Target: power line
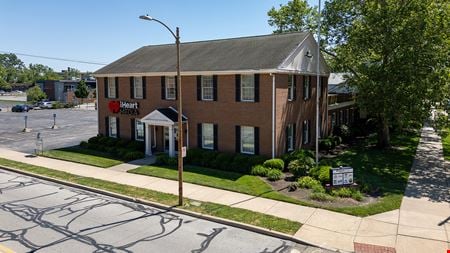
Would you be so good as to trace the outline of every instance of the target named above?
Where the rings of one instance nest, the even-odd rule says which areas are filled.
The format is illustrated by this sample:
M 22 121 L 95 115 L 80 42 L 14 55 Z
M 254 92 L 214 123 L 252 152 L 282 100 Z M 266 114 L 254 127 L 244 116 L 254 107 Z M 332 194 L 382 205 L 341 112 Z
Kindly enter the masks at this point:
M 0 53 L 10 53 L 22 56 L 26 56 L 31 57 L 40 58 L 54 60 L 70 62 L 80 63 L 96 65 L 107 65 L 106 63 L 92 62 L 85 61 L 72 59 L 63 58 L 44 56 L 36 55 L 21 53 L 9 51 L 4 51 L 0 50 Z

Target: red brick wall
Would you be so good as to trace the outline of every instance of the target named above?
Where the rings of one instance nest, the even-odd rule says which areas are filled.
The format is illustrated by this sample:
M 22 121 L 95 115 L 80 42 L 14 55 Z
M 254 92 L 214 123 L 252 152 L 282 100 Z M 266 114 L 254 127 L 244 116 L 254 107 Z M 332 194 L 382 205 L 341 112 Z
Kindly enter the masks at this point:
M 268 74 L 260 74 L 260 81 L 259 102 L 235 102 L 235 75 L 218 75 L 217 101 L 197 101 L 196 76 L 182 76 L 183 114 L 188 117 L 189 125 L 189 147 L 197 147 L 197 123 L 211 123 L 218 124 L 218 150 L 225 152 L 235 152 L 235 125 L 260 127 L 260 154 L 271 156 L 272 148 L 272 77 Z M 161 100 L 161 82 L 159 77 L 146 77 L 146 99 L 130 99 L 129 77 L 119 77 L 119 98 L 113 99 L 106 99 L 104 95 L 104 78 L 97 78 L 99 119 L 99 133 L 105 133 L 105 117 L 110 116 L 120 117 L 120 138 L 131 138 L 131 118 L 141 118 L 156 109 L 171 106 L 176 109 L 178 101 Z M 312 80 L 312 96 L 307 102 L 303 101 L 302 86 L 302 77 L 298 75 L 297 90 L 297 101 L 293 103 L 287 102 L 287 75 L 276 75 L 276 130 L 277 154 L 281 155 L 284 151 L 284 130 L 286 121 L 297 121 L 297 142 L 301 143 L 301 121 L 307 118 L 311 119 L 311 128 L 314 132 L 315 98 L 315 79 Z M 133 102 L 139 102 L 139 115 L 133 116 L 114 114 L 108 111 L 107 105 L 109 100 L 123 100 Z M 158 128 L 158 146 L 162 141 L 162 128 Z

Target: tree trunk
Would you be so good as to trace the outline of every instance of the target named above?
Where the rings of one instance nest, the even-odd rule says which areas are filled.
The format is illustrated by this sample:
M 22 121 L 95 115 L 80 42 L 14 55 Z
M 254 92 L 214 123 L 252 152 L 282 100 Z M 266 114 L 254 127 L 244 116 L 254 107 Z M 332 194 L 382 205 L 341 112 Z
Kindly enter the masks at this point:
M 379 120 L 378 139 L 378 141 L 377 146 L 380 148 L 387 148 L 391 146 L 390 143 L 390 135 L 388 123 L 385 117 L 380 115 Z

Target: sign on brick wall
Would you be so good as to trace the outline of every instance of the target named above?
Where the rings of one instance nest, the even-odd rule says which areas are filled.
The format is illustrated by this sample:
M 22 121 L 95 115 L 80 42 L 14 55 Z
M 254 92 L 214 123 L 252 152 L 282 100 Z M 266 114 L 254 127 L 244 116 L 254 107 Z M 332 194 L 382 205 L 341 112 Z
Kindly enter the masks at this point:
M 138 115 L 139 113 L 139 103 L 137 102 L 117 101 L 111 101 L 108 103 L 108 107 L 111 113 L 116 113 L 131 115 Z

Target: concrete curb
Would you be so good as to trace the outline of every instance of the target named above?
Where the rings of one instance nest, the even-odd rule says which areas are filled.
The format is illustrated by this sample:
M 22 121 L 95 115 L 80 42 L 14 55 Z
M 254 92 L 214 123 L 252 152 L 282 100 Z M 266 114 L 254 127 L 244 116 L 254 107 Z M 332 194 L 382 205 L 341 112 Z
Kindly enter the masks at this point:
M 2 165 L 0 165 L 0 168 L 8 171 L 33 177 L 43 180 L 52 182 L 88 191 L 131 202 L 147 205 L 152 207 L 166 210 L 181 214 L 222 224 L 269 236 L 285 240 L 293 241 L 292 242 L 336 252 L 346 252 L 335 248 L 327 247 L 296 238 L 294 236 L 271 230 L 239 222 L 195 212 L 179 208 L 174 206 L 170 206 L 150 201 L 132 197 L 108 191 L 78 184 L 45 176 L 38 174 Z

